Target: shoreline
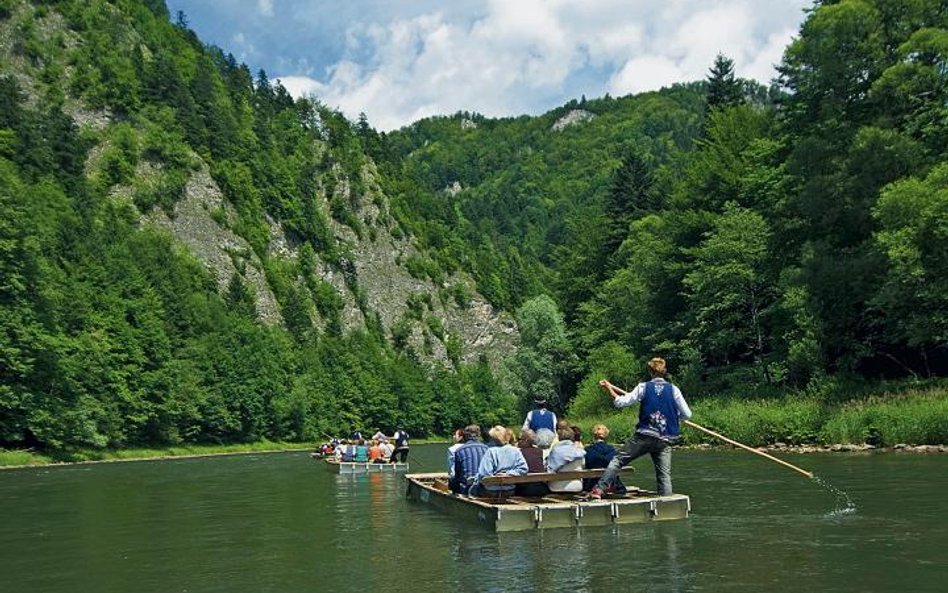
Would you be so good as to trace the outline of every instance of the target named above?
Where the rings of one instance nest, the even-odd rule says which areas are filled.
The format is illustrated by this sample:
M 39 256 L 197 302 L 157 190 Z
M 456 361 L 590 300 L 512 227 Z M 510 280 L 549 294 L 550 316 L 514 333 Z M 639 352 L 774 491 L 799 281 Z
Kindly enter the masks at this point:
M 63 467 L 112 463 L 162 461 L 257 454 L 295 453 L 312 452 L 312 447 L 293 447 L 195 453 L 148 455 L 137 457 L 118 457 L 69 461 L 56 461 L 34 454 L 33 462 L 0 465 L 0 471 L 8 470 Z M 917 445 L 899 444 L 884 447 L 865 444 L 843 444 L 821 445 L 810 444 L 794 445 L 776 443 L 768 446 L 754 447 L 758 451 L 797 454 L 839 453 L 930 454 L 948 453 L 948 445 Z M 730 446 L 700 443 L 689 445 L 682 445 L 674 448 L 685 451 L 712 451 L 736 449 Z M 433 440 L 419 444 L 448 444 L 448 441 Z M 611 443 L 618 448 L 623 443 Z
M 235 445 L 205 445 L 183 446 L 153 449 L 135 449 L 108 451 L 79 451 L 74 454 L 79 457 L 90 457 L 70 460 L 56 459 L 52 457 L 31 451 L 0 449 L 0 471 L 25 468 L 54 467 L 105 463 L 155 461 L 255 454 L 265 454 L 315 451 L 318 445 L 308 443 L 278 442 L 262 441 L 258 443 Z M 449 445 L 451 441 L 445 437 L 433 437 L 415 440 L 415 444 L 440 444 Z
M 0 459 L 4 453 L 16 455 L 23 455 L 23 463 L 6 463 L 0 466 L 0 471 L 28 468 L 50 468 L 71 466 L 127 462 L 165 461 L 171 460 L 190 459 L 257 454 L 266 454 L 313 451 L 313 447 L 301 447 L 294 444 L 287 444 L 290 446 L 272 448 L 225 450 L 201 452 L 189 451 L 184 451 L 179 454 L 172 450 L 155 450 L 155 454 L 132 455 L 127 457 L 121 456 L 121 452 L 115 452 L 117 456 L 95 459 L 57 460 L 33 452 L 0 450 Z

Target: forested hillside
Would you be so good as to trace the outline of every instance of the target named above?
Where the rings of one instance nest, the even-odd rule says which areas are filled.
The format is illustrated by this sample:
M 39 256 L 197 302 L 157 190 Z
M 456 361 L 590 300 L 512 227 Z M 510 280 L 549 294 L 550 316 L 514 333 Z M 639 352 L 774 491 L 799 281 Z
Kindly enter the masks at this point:
M 417 434 L 446 432 L 463 422 L 512 422 L 529 395 L 543 393 L 572 415 L 591 416 L 604 410 L 594 382 L 605 374 L 621 385 L 637 380 L 644 357 L 664 355 L 687 393 L 771 394 L 812 388 L 834 377 L 924 377 L 948 375 L 948 14 L 940 0 L 853 0 L 818 2 L 786 52 L 773 88 L 742 80 L 726 56 L 708 56 L 708 79 L 634 96 L 574 100 L 542 116 L 492 119 L 471 112 L 427 119 L 391 133 L 377 133 L 365 117 L 353 122 L 313 98 L 294 100 L 262 71 L 254 75 L 225 50 L 203 45 L 180 14 L 173 18 L 161 0 L 0 1 L 0 446 L 53 448 L 320 438 L 323 434 L 402 423 Z
M 309 440 L 356 429 L 406 427 L 417 435 L 448 430 L 468 421 L 495 422 L 510 416 L 515 402 L 499 387 L 494 370 L 516 341 L 516 326 L 479 296 L 463 271 L 430 279 L 413 266 L 422 259 L 410 231 L 394 217 L 358 126 L 317 102 L 293 98 L 219 49 L 202 45 L 181 16 L 172 23 L 163 2 L 99 1 L 0 3 L 0 269 L 0 446 L 54 449 L 270 439 Z

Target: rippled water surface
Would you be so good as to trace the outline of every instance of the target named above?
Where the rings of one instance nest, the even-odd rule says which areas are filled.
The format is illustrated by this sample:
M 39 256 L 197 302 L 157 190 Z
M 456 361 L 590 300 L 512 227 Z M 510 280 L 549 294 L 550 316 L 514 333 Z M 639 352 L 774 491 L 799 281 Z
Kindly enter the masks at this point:
M 692 495 L 693 516 L 685 522 L 496 534 L 470 524 L 458 524 L 434 510 L 405 501 L 403 479 L 389 475 L 335 476 L 303 453 L 91 465 L 0 472 L 0 592 L 23 592 L 339 592 L 397 590 L 413 593 L 471 591 L 807 592 L 948 592 L 948 456 L 896 454 L 784 456 L 810 470 L 850 497 L 853 507 L 833 491 L 772 463 L 738 451 L 732 452 L 675 452 L 674 489 Z M 444 446 L 430 445 L 412 448 L 412 471 L 441 471 Z M 633 483 L 651 489 L 655 484 L 648 458 L 637 461 Z

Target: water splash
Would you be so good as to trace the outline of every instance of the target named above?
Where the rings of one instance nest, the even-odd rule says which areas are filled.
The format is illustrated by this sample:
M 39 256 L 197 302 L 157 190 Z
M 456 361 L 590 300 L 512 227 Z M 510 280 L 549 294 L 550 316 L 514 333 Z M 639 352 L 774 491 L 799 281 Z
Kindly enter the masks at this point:
M 822 478 L 814 475 L 813 480 L 835 497 L 835 506 L 834 510 L 824 515 L 829 518 L 838 517 L 857 513 L 857 506 L 850 496 L 844 491 L 836 487 Z

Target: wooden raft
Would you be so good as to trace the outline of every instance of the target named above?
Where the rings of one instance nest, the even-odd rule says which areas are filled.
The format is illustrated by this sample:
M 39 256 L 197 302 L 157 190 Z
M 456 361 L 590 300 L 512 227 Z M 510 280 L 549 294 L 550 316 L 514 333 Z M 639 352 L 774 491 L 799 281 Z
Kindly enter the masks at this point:
M 467 496 L 454 494 L 448 490 L 446 473 L 406 474 L 408 498 L 441 511 L 457 519 L 478 523 L 494 531 L 512 531 L 572 527 L 588 527 L 686 519 L 690 510 L 690 498 L 683 494 L 661 495 L 630 488 L 626 495 L 609 496 L 602 500 L 585 500 L 581 494 L 553 494 L 538 498 L 511 496 L 500 498 Z M 571 472 L 528 474 L 524 476 L 494 476 L 492 484 L 512 484 L 600 477 L 604 470 L 580 470 Z

